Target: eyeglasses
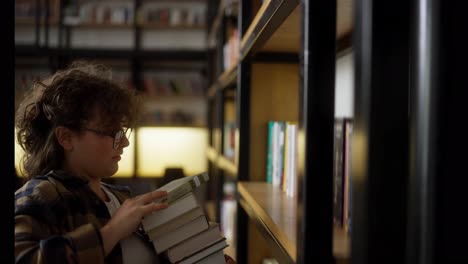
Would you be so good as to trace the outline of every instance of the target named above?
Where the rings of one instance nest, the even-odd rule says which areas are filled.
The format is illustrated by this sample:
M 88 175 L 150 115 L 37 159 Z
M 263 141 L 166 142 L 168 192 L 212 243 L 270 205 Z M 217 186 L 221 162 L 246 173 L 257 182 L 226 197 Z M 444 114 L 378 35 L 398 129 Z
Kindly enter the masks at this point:
M 130 137 L 132 130 L 131 128 L 123 128 L 117 131 L 113 132 L 107 132 L 100 130 L 93 129 L 85 127 L 81 128 L 86 131 L 94 132 L 95 133 L 102 136 L 108 136 L 112 138 L 113 138 L 113 148 L 116 149 L 119 147 L 122 141 L 124 134 L 127 139 Z

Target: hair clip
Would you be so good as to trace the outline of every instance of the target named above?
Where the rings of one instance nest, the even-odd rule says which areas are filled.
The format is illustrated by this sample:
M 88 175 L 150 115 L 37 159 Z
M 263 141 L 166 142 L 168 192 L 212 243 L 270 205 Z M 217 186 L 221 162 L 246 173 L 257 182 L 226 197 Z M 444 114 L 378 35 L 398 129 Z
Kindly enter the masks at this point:
M 49 106 L 44 103 L 43 102 L 42 106 L 44 114 L 49 121 L 51 121 L 53 116 L 52 115 L 51 111 Z

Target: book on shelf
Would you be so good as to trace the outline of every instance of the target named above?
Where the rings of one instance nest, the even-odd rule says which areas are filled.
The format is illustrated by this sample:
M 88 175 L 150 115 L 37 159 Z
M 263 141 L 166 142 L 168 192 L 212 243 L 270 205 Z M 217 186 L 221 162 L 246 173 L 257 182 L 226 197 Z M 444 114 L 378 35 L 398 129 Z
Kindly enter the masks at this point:
M 205 262 L 207 257 L 216 253 L 218 254 L 222 254 L 223 256 L 223 262 L 220 263 L 225 263 L 224 256 L 224 254 L 222 250 L 228 246 L 226 239 L 224 239 L 211 245 L 208 245 L 203 249 L 186 258 L 179 262 L 179 264 L 189 264 L 197 262 L 198 263 L 215 263 L 213 262 Z M 200 262 L 198 262 L 202 260 L 205 259 L 204 261 Z
M 298 180 L 297 171 L 297 154 L 298 156 L 297 147 L 297 138 L 298 124 L 295 122 L 286 122 L 286 131 L 285 138 L 286 136 L 285 153 L 285 163 L 283 177 L 283 189 L 286 194 L 291 197 L 295 197 L 298 192 L 298 188 L 297 184 Z
M 199 205 L 197 200 L 193 192 L 189 192 L 189 193 L 185 195 L 176 201 L 171 204 L 167 208 L 152 213 L 144 217 L 142 221 L 142 225 L 145 232 L 149 232 L 153 229 L 163 225 L 188 212 L 200 206 Z
M 351 171 L 351 146 L 352 124 L 352 120 L 347 118 L 337 118 L 335 121 L 335 127 L 334 131 L 335 135 L 334 144 L 334 166 L 333 170 L 334 174 L 333 214 L 333 221 L 336 226 L 342 228 L 349 233 L 349 229 L 351 220 L 351 177 L 350 179 Z
M 201 207 L 197 207 L 177 217 L 166 223 L 156 227 L 146 232 L 149 237 L 158 237 L 163 236 L 163 235 L 173 231 L 183 225 L 188 223 L 193 220 L 194 220 L 199 217 L 204 215 L 204 211 Z
M 343 162 L 344 156 L 344 120 L 341 118 L 336 118 L 334 126 L 334 156 L 333 160 L 334 164 L 333 172 L 334 176 L 334 184 L 333 207 L 334 222 L 338 227 L 343 225 L 343 191 L 344 182 L 343 184 L 344 174 L 344 166 Z
M 158 254 L 164 252 L 164 251 L 205 230 L 208 229 L 209 225 L 205 215 L 202 215 L 191 221 L 187 223 L 182 225 L 170 232 L 153 238 L 150 234 L 148 235 L 155 249 Z
M 268 134 L 272 133 L 271 134 L 271 139 L 268 140 L 267 158 L 267 181 L 270 182 L 269 180 L 271 179 L 271 183 L 275 186 L 281 187 L 282 183 L 284 156 L 284 136 L 286 123 L 282 121 L 269 121 L 268 130 L 269 128 Z M 272 176 L 268 175 L 271 171 L 271 175 Z
M 344 160 L 344 195 L 343 218 L 343 225 L 345 230 L 349 235 L 351 232 L 351 225 L 352 217 L 351 213 L 352 197 L 352 193 L 351 170 L 351 159 L 352 135 L 353 125 L 352 120 L 347 119 L 344 126 Z
M 297 195 L 297 157 L 298 153 L 297 142 L 297 122 L 291 121 L 278 121 L 272 120 L 268 122 L 267 131 L 268 131 L 267 148 L 266 181 L 274 186 L 279 188 L 289 196 L 293 197 Z
M 195 235 L 173 247 L 168 249 L 164 254 L 164 255 L 171 263 L 175 263 L 179 261 L 204 249 L 208 245 L 212 245 L 224 239 L 224 238 L 220 231 L 219 224 L 214 222 L 209 222 L 209 227 L 201 232 Z
M 272 183 L 273 171 L 273 146 L 274 138 L 273 140 L 274 134 L 274 121 L 269 121 L 268 124 L 268 132 L 267 151 L 267 169 L 266 167 L 267 175 L 267 183 Z
M 202 173 L 174 180 L 156 190 L 161 191 L 168 191 L 168 196 L 156 200 L 153 202 L 160 203 L 164 202 L 169 204 L 171 204 L 181 197 L 197 188 L 208 181 L 209 177 L 207 172 Z

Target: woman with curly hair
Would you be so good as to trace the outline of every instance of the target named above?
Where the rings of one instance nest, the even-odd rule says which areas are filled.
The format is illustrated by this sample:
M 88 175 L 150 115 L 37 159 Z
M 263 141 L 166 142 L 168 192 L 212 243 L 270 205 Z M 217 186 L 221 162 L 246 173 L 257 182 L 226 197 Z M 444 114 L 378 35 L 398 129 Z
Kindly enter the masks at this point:
M 103 66 L 86 62 L 76 62 L 66 69 L 59 71 L 44 81 L 35 83 L 16 113 L 16 125 L 18 142 L 25 152 L 23 161 L 24 174 L 29 180 L 15 192 L 15 263 L 158 263 L 159 259 L 140 227 L 141 220 L 144 216 L 167 207 L 167 204 L 156 204 L 151 201 L 166 196 L 167 192 L 153 191 L 133 198 L 128 188 L 104 183 L 100 181 L 115 174 L 118 169 L 118 164 L 125 147 L 129 145 L 128 136 L 134 126 L 137 113 L 137 98 L 130 89 L 125 88 L 111 79 L 110 70 Z

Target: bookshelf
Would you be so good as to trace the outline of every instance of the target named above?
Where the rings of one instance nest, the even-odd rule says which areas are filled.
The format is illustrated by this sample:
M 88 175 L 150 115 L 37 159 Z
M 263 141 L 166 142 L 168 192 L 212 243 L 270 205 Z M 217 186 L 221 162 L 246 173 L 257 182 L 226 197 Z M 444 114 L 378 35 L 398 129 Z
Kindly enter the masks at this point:
M 224 48 L 229 39 L 229 20 L 224 11 L 225 5 L 220 5 L 209 35 L 213 46 L 212 75 L 208 96 L 211 104 L 210 137 L 211 151 L 207 158 L 218 183 L 217 200 L 224 195 L 219 187 L 229 174 L 235 173 L 237 203 L 235 248 L 238 263 L 260 263 L 266 259 L 274 258 L 280 263 L 458 263 L 468 261 L 464 248 L 466 233 L 454 224 L 460 216 L 459 204 L 467 178 L 462 162 L 467 142 L 457 137 L 456 123 L 467 118 L 462 104 L 468 97 L 465 89 L 456 89 L 467 83 L 463 75 L 466 54 L 458 37 L 467 18 L 461 7 L 440 1 L 386 2 L 369 0 L 343 1 L 238 1 L 236 16 L 239 34 L 238 58 L 234 65 L 226 68 L 223 62 Z M 334 77 L 336 71 L 347 57 L 350 51 L 354 56 L 352 77 L 343 82 L 353 82 L 355 88 L 348 96 L 355 97 L 352 117 L 351 179 L 352 190 L 350 231 L 332 225 L 333 205 L 333 127 L 337 111 L 336 104 L 342 104 L 334 95 L 342 92 Z M 270 120 L 291 120 L 299 123 L 297 166 L 300 186 L 298 196 L 292 199 L 266 181 L 267 141 L 266 122 Z M 221 160 L 225 134 L 220 133 L 227 117 L 224 105 L 232 99 L 226 94 L 235 90 L 236 121 L 234 170 L 224 169 Z
M 205 27 L 206 2 L 185 0 L 175 1 L 124 0 L 118 1 L 92 1 L 78 0 L 65 2 L 53 0 L 47 1 L 20 0 L 15 2 L 15 56 L 22 60 L 42 58 L 48 60 L 40 66 L 53 72 L 75 59 L 84 58 L 105 62 L 117 67 L 124 63 L 130 80 L 129 87 L 145 92 L 145 105 L 166 104 L 177 102 L 181 105 L 190 101 L 196 110 L 190 109 L 155 110 L 156 112 L 147 114 L 141 125 L 149 126 L 187 126 L 202 127 L 206 126 L 204 106 L 205 102 L 204 73 L 206 69 L 205 46 L 181 47 L 168 45 L 161 47 L 161 43 L 156 44 L 151 48 L 152 43 L 145 43 L 145 39 L 152 39 L 144 36 L 146 31 L 163 31 L 167 34 L 174 34 L 180 37 L 180 31 L 197 32 L 203 39 Z M 154 76 L 154 72 L 163 72 L 173 79 Z M 28 30 L 35 32 L 33 40 L 28 40 Z M 161 11 L 166 16 L 160 16 Z
M 320 13 L 321 24 L 328 22 L 329 26 L 308 33 L 303 26 L 312 14 L 312 8 L 296 1 L 234 1 L 236 10 L 227 14 L 226 9 L 233 1 L 221 1 L 208 37 L 213 43 L 212 75 L 208 96 L 212 113 L 209 117 L 210 141 L 211 146 L 207 156 L 211 170 L 217 181 L 216 197 L 218 202 L 224 198 L 222 187 L 225 182 L 235 182 L 237 195 L 236 226 L 235 246 L 238 263 L 260 263 L 265 259 L 273 257 L 281 263 L 308 263 L 313 259 L 334 259 L 339 263 L 347 263 L 350 258 L 350 237 L 343 228 L 333 227 L 331 215 L 332 205 L 325 202 L 332 194 L 333 145 L 334 95 L 335 61 L 351 49 L 352 15 L 352 1 L 337 1 L 337 5 L 323 3 L 315 7 L 326 11 L 329 16 Z M 300 128 L 298 172 L 304 187 L 300 190 L 300 196 L 289 197 L 278 188 L 266 182 L 268 120 L 284 120 L 298 123 Z M 315 45 L 331 47 L 319 51 L 323 56 L 313 62 L 324 66 L 320 69 L 304 66 L 305 46 L 304 38 Z M 234 159 L 225 158 L 224 151 L 227 134 L 222 132 L 225 124 L 235 118 L 235 137 Z M 231 40 L 232 21 L 236 22 L 238 47 L 234 45 L 235 63 L 230 65 L 225 63 L 225 46 Z M 305 249 L 310 246 L 306 235 L 312 239 L 317 252 L 308 257 Z M 307 204 L 318 205 L 320 210 L 314 215 L 315 210 L 303 208 Z M 323 74 L 323 80 L 312 79 L 314 74 Z M 316 226 L 298 234 L 301 229 L 312 225 Z M 336 34 L 331 35 L 332 29 L 337 24 Z M 311 12 L 305 17 L 301 17 L 301 12 Z M 309 183 L 305 177 L 313 179 Z M 230 104 L 234 111 L 229 111 Z

